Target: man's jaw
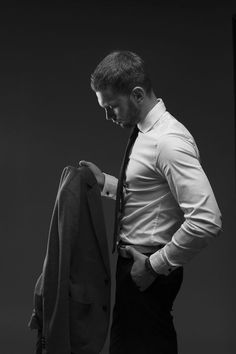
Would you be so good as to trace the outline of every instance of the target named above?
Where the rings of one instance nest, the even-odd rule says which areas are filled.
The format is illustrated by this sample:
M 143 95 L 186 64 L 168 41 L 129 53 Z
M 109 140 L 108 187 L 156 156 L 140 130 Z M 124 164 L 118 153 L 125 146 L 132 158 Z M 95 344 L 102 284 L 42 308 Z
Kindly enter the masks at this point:
M 123 128 L 131 128 L 135 126 L 137 124 L 132 124 L 128 122 L 121 121 L 112 119 L 112 122 L 116 124 L 117 125 L 118 125 Z

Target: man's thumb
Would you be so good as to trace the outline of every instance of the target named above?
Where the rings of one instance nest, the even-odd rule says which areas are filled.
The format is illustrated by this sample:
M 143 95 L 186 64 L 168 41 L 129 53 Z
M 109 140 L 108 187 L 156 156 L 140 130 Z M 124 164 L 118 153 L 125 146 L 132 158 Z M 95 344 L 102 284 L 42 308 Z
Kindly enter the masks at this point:
M 132 256 L 134 260 L 135 259 L 139 258 L 140 254 L 141 253 L 136 250 L 131 246 L 126 246 L 126 252 Z

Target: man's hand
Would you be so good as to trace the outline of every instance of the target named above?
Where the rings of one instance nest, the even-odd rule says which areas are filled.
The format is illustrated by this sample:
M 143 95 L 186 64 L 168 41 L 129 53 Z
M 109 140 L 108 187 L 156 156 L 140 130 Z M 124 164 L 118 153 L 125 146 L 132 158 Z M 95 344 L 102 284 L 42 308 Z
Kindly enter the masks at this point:
M 79 162 L 79 166 L 84 166 L 89 168 L 94 175 L 101 190 L 103 189 L 105 181 L 105 177 L 101 170 L 94 164 L 91 162 L 86 161 L 82 160 Z
M 126 252 L 130 254 L 133 258 L 134 262 L 131 271 L 131 276 L 135 284 L 136 284 L 140 291 L 144 291 L 145 290 L 153 283 L 156 278 L 148 271 L 145 265 L 145 261 L 147 257 L 130 246 L 126 246 Z

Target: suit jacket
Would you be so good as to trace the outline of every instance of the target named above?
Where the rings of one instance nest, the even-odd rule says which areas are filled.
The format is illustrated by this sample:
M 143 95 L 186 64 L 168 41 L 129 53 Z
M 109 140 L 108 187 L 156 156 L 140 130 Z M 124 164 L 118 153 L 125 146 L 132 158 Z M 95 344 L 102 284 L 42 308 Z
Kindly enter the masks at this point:
M 102 349 L 108 332 L 110 313 L 110 302 L 111 278 L 108 249 L 105 226 L 99 187 L 95 178 L 91 171 L 85 167 L 78 168 L 66 167 L 62 174 L 50 225 L 46 255 L 42 272 L 35 286 L 34 299 L 35 307 L 29 324 L 30 328 L 38 328 L 42 333 L 42 352 L 46 354 L 68 354 L 72 352 L 76 354 L 97 354 Z

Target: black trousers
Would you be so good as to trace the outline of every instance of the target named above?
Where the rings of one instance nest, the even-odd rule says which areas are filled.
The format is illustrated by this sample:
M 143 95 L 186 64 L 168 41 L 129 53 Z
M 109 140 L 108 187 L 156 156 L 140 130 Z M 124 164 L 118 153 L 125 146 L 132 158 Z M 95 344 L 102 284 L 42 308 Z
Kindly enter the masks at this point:
M 133 353 L 138 354 L 177 354 L 177 340 L 171 313 L 174 300 L 180 288 L 183 278 L 183 268 L 180 267 L 167 276 L 163 275 L 158 276 L 148 289 L 142 292 L 137 287 L 133 281 L 130 274 L 133 261 L 132 257 L 129 259 L 119 256 L 118 259 L 116 275 L 116 298 L 113 313 L 113 320 L 111 329 L 110 344 L 110 354 L 129 354 Z

